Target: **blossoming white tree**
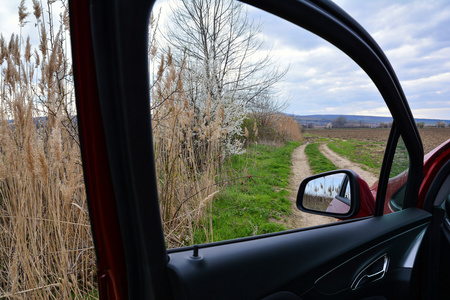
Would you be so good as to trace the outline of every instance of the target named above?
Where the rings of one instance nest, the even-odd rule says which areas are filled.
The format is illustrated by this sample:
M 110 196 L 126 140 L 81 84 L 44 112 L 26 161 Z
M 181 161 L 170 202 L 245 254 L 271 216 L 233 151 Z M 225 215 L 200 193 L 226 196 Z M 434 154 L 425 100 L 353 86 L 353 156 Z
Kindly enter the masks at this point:
M 247 9 L 241 4 L 235 1 L 227 0 L 182 0 L 178 6 L 172 8 L 172 13 L 165 37 L 179 63 L 184 62 L 184 88 L 188 100 L 194 108 L 196 121 L 200 124 L 207 119 L 212 123 L 221 112 L 223 120 L 222 128 L 226 129 L 225 150 L 229 153 L 235 153 L 239 151 L 241 146 L 237 137 L 242 135 L 241 128 L 242 121 L 248 113 L 248 108 L 262 99 L 268 100 L 262 95 L 267 95 L 275 83 L 282 78 L 287 70 L 279 70 L 273 63 L 270 54 L 262 49 L 263 41 L 259 35 L 261 31 L 261 24 L 257 24 L 249 19 Z

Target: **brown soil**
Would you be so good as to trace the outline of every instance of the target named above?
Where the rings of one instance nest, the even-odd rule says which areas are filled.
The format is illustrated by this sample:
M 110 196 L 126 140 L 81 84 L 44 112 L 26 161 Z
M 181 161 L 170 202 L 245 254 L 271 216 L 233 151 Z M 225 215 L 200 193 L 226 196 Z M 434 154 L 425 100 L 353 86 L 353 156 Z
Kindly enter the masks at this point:
M 312 175 L 304 150 L 307 145 L 300 145 L 294 152 L 292 156 L 292 176 L 290 180 L 290 200 L 292 204 L 293 213 L 285 219 L 279 222 L 293 229 L 319 225 L 337 221 L 337 219 L 310 214 L 301 212 L 296 206 L 296 200 L 298 189 L 302 180 Z M 334 129 L 332 130 L 310 130 L 306 131 L 311 134 L 329 138 L 352 139 L 386 143 L 389 135 L 390 129 Z M 370 172 L 362 169 L 361 166 L 346 159 L 338 155 L 327 147 L 324 143 L 319 148 L 322 153 L 340 169 L 349 169 L 354 171 L 360 175 L 370 186 L 378 179 L 377 176 Z M 427 153 L 450 138 L 450 128 L 425 128 L 419 130 L 424 146 L 424 152 Z M 307 137 L 303 141 L 313 142 L 315 137 Z
M 378 180 L 378 177 L 371 172 L 362 169 L 361 166 L 342 157 L 337 154 L 328 148 L 326 144 L 320 144 L 319 149 L 324 156 L 331 161 L 340 169 L 347 169 L 352 170 L 362 177 L 368 184 L 370 186 Z
M 390 129 L 378 128 L 363 128 L 359 129 L 351 128 L 346 128 L 342 129 L 333 129 L 331 130 L 319 129 L 308 130 L 304 132 L 314 135 L 327 138 L 348 139 L 353 139 L 357 140 L 366 141 L 379 142 L 386 143 L 389 137 Z
M 306 156 L 304 152 L 306 145 L 302 145 L 295 149 L 292 155 L 292 175 L 290 179 L 290 194 L 289 198 L 292 204 L 292 214 L 280 222 L 290 228 L 295 229 L 325 224 L 338 221 L 337 219 L 301 212 L 296 205 L 296 201 L 299 185 L 307 177 L 312 175 Z
M 425 154 L 429 152 L 441 144 L 449 139 L 450 139 L 450 128 L 446 127 L 448 128 L 427 128 L 419 129 L 419 132 L 422 139 Z
M 312 175 L 307 159 L 306 155 L 304 152 L 306 145 L 302 145 L 295 149 L 292 156 L 292 175 L 290 179 L 290 194 L 289 198 L 292 204 L 293 214 L 280 222 L 293 229 L 315 226 L 338 221 L 334 218 L 315 215 L 301 212 L 296 206 L 296 200 L 298 189 L 302 180 Z M 367 181 L 369 185 L 373 184 L 378 178 L 373 173 L 363 170 L 359 165 L 349 161 L 346 159 L 341 157 L 332 151 L 323 143 L 319 148 L 322 153 L 338 167 L 342 169 L 350 169 L 354 171 Z
M 308 130 L 304 132 L 313 135 L 327 138 L 350 139 L 387 143 L 390 130 L 390 128 L 365 128 L 359 129 L 350 128 L 346 129 L 331 129 L 333 130 L 318 129 Z M 428 128 L 418 129 L 423 143 L 425 154 L 429 152 L 450 138 L 450 126 L 445 128 Z M 308 138 L 306 139 L 311 141 L 315 138 Z

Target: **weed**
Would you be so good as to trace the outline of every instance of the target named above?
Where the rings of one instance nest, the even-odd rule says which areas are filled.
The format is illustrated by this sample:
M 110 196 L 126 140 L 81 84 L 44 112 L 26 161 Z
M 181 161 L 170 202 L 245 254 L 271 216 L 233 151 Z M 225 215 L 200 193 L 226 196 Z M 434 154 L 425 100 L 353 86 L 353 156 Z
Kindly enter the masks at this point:
M 390 178 L 394 177 L 398 175 L 409 168 L 409 155 L 405 145 L 402 139 L 400 138 L 397 144 L 396 150 L 394 156 L 393 163 L 391 167 L 390 176 Z
M 279 219 L 285 215 L 291 213 L 291 204 L 287 197 L 289 193 L 286 189 L 289 182 L 291 155 L 293 151 L 300 144 L 296 142 L 288 142 L 284 147 L 278 147 L 263 145 L 256 145 L 249 148 L 244 155 L 235 155 L 225 162 L 223 167 L 225 175 L 221 177 L 223 189 L 218 193 L 209 209 L 209 213 L 211 217 L 213 235 L 207 240 L 204 233 L 200 230 L 196 232 L 195 243 L 200 243 L 230 239 L 286 230 L 285 226 L 270 221 L 270 219 Z M 209 221 L 205 219 L 205 223 Z
M 338 169 L 334 164 L 330 161 L 320 152 L 318 148 L 319 144 L 317 143 L 310 143 L 312 144 L 308 144 L 305 148 L 305 152 L 308 158 L 308 160 L 311 170 L 316 174 L 325 172 Z
M 287 141 L 301 141 L 303 137 L 301 125 L 292 117 L 279 113 L 272 113 L 274 112 L 264 115 L 260 113 L 254 116 L 251 115 L 249 118 L 245 119 L 242 125 L 246 134 L 245 133 L 246 143 L 250 145 L 256 142 L 263 144 L 280 146 L 284 145 Z
M 340 140 L 335 139 L 326 145 L 332 150 L 338 154 L 348 159 L 353 162 L 365 165 L 374 172 L 378 174 L 380 170 L 384 154 L 385 143 L 363 141 L 351 139 L 347 140 Z

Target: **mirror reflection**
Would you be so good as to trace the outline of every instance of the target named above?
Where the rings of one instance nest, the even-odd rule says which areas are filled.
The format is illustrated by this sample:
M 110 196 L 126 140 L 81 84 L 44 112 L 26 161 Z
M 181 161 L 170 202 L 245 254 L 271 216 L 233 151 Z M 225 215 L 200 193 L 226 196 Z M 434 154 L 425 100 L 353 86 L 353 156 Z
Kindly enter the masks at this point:
M 350 210 L 351 200 L 351 192 L 349 178 L 345 173 L 338 173 L 313 179 L 307 183 L 303 196 L 302 203 L 305 208 L 317 211 L 337 213 L 338 214 L 347 214 Z

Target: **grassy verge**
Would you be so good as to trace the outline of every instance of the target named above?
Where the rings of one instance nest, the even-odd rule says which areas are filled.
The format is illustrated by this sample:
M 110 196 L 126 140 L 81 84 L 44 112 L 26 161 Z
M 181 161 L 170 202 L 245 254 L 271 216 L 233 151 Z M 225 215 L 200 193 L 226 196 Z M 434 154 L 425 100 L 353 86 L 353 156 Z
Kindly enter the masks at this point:
M 398 142 L 392 165 L 390 174 L 390 178 L 394 177 L 398 175 L 404 171 L 409 168 L 409 156 L 405 145 L 402 139 L 401 138 Z
M 288 198 L 289 193 L 286 189 L 289 183 L 291 160 L 292 151 L 300 144 L 295 142 L 288 142 L 285 146 L 277 148 L 272 146 L 258 145 L 250 147 L 245 154 L 233 156 L 229 161 L 225 163 L 222 172 L 223 176 L 218 180 L 226 183 L 225 187 L 216 195 L 208 212 L 209 216 L 204 221 L 210 224 L 205 224 L 204 228 L 210 228 L 209 232 L 197 230 L 195 234 L 195 243 L 201 243 L 231 239 L 287 230 L 285 226 L 279 224 L 273 221 L 279 219 L 284 215 L 291 213 L 291 205 Z
M 360 141 L 356 140 L 334 140 L 326 145 L 329 147 L 329 148 L 338 154 L 348 159 L 353 162 L 361 164 L 365 166 L 370 170 L 379 173 L 381 166 L 384 154 L 384 150 L 385 146 L 383 143 Z
M 339 169 L 318 150 L 319 143 L 312 143 L 308 145 L 307 145 L 305 149 L 305 152 L 308 158 L 308 160 L 310 167 L 314 174 L 316 174 L 329 171 Z

